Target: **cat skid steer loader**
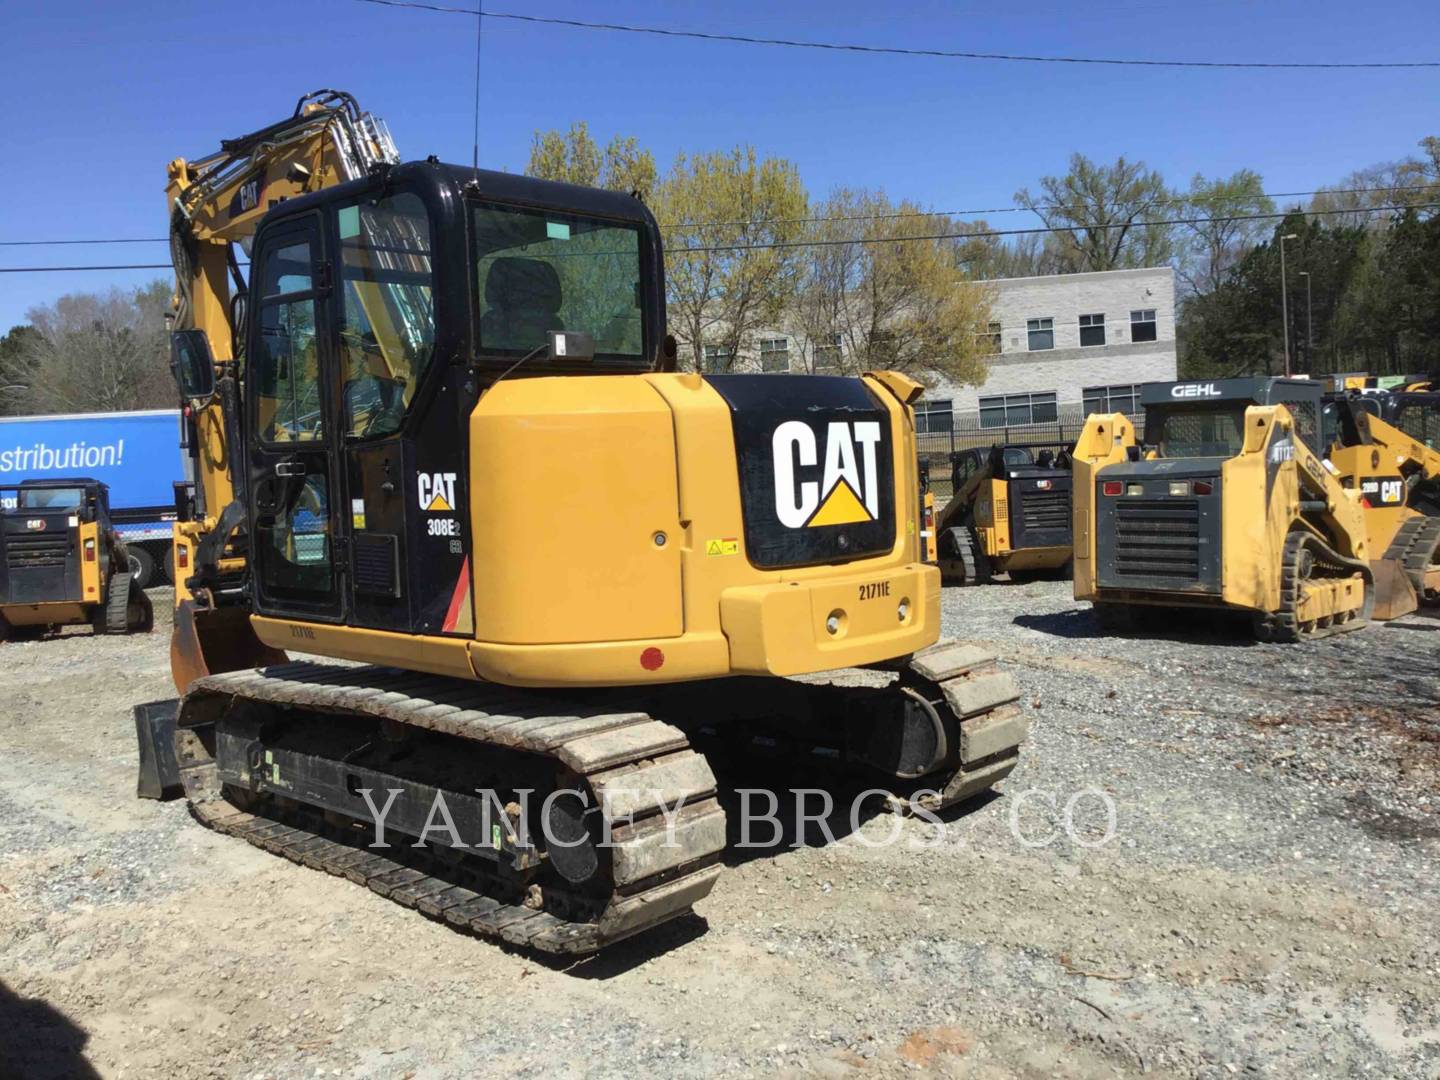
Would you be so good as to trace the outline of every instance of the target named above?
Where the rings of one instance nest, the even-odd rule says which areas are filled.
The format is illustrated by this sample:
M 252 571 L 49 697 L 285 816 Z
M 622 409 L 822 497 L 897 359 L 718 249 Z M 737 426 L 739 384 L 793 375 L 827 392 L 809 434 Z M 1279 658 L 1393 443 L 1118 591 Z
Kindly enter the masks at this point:
M 191 429 L 196 505 L 176 527 L 177 607 L 171 660 L 181 700 L 137 709 L 144 791 L 159 795 L 178 783 L 201 822 L 482 935 L 549 952 L 589 952 L 688 912 L 718 878 L 727 825 L 701 739 L 727 753 L 760 744 L 870 772 L 912 807 L 943 808 L 986 791 L 1013 769 L 1026 725 L 1015 682 L 980 648 L 940 643 L 940 572 L 922 560 L 912 379 L 882 371 L 857 378 L 680 374 L 666 328 L 661 233 L 648 208 L 632 196 L 424 160 L 401 164 L 383 126 L 342 93 L 306 96 L 291 116 L 200 160 L 171 163 L 169 192 L 177 284 L 173 362 Z M 869 684 L 812 676 L 864 665 Z M 288 661 L 287 651 L 360 662 L 361 666 Z M 384 828 L 404 841 L 372 848 L 385 791 Z M 247 282 L 232 251 L 241 241 L 252 255 Z
M 33 640 L 60 626 L 89 624 L 97 634 L 149 631 L 154 620 L 150 600 L 132 580 L 126 548 L 110 520 L 107 485 L 92 478 L 29 480 L 0 488 L 0 640 Z
M 1371 555 L 1377 595 L 1374 618 L 1388 619 L 1407 614 L 1420 606 L 1440 606 L 1440 517 L 1425 496 L 1440 479 L 1440 452 L 1383 420 L 1373 411 L 1373 399 L 1347 395 L 1326 402 L 1327 418 L 1333 417 L 1335 438 L 1327 455 L 1347 487 L 1359 490 Z
M 954 453 L 952 461 L 952 497 L 938 515 L 936 527 L 940 569 L 947 583 L 987 584 L 996 573 L 1008 574 L 1012 583 L 1067 570 L 1071 559 L 1071 480 L 1069 452 L 1062 450 L 1057 455 L 1048 444 L 1012 443 Z

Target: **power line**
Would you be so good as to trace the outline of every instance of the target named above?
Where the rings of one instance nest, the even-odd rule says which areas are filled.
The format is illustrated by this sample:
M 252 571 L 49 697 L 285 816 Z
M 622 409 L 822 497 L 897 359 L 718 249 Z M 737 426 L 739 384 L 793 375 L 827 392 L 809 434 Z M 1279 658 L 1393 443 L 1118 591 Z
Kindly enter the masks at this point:
M 87 271 L 103 270 L 107 271 L 124 270 L 153 269 L 173 270 L 172 264 L 167 263 L 159 264 L 123 264 L 101 265 L 50 266 L 30 267 L 12 267 L 0 268 L 0 273 L 25 273 Z
M 1191 225 L 1224 222 L 1266 220 L 1280 220 L 1290 216 L 1290 211 L 1273 213 L 1219 216 L 1058 227 L 1043 226 L 1033 228 L 971 232 L 944 232 L 925 235 L 890 237 L 856 237 L 827 240 L 805 240 L 726 245 L 703 245 L 665 248 L 667 253 L 689 252 L 694 253 L 843 246 L 853 244 L 875 244 L 934 241 L 952 239 L 971 240 L 1052 233 L 1109 231 L 1113 229 L 1142 229 L 1148 227 Z M 1438 208 L 1440 203 L 1428 203 L 1415 206 L 1384 206 L 1356 209 L 1313 211 L 1302 212 L 1307 216 L 1322 216 Z
M 169 238 L 118 238 L 114 239 L 85 239 L 39 240 L 0 241 L 0 247 L 13 246 L 49 246 L 72 245 L 127 244 L 150 243 L 169 243 Z
M 1016 206 L 970 209 L 919 211 L 903 211 L 879 214 L 842 215 L 701 222 L 686 222 L 661 225 L 662 231 L 719 227 L 734 227 L 773 224 L 807 224 L 843 221 L 889 220 L 922 217 L 951 217 L 1047 211 L 1075 212 L 1089 208 L 1082 205 L 1036 204 L 1032 206 Z M 1391 194 L 1408 191 L 1440 192 L 1440 183 L 1430 184 L 1382 186 L 1374 187 L 1264 193 L 1243 196 L 1240 198 L 1280 200 L 1305 196 L 1380 193 Z M 1196 199 L 1183 194 L 1146 201 L 1140 207 L 1189 204 Z M 1345 210 L 1324 212 L 1366 212 L 1362 206 Z M 1308 213 L 1312 211 L 1297 210 L 1291 212 Z
M 539 16 L 485 10 L 486 18 L 586 29 L 722 42 L 857 53 L 950 59 L 1093 65 L 1218 69 L 1395 69 L 1440 67 L 1440 61 L 1354 62 L 1197 61 L 1036 55 L 924 49 L 763 37 Z M 413 0 L 356 0 L 374 5 L 448 14 L 477 15 L 476 9 L 417 2 Z
M 969 232 L 945 232 L 922 235 L 886 237 L 855 237 L 821 240 L 804 240 L 747 244 L 678 246 L 665 248 L 668 253 L 695 253 L 842 246 L 852 244 L 872 244 L 922 242 L 952 239 L 971 240 L 1066 232 L 1099 232 L 1122 229 L 1202 224 L 1239 221 L 1282 220 L 1294 212 L 1275 212 L 1258 214 L 1181 218 L 1151 221 L 1097 224 L 1088 226 L 1056 227 L 1043 226 L 1031 228 Z M 173 269 L 171 263 L 145 264 L 21 267 L 0 268 L 0 273 L 81 271 L 96 270 Z M 1306 217 L 1316 217 L 1440 208 L 1439 202 L 1414 205 L 1393 205 L 1300 212 Z
M 750 226 L 773 224 L 816 224 L 829 222 L 894 220 L 911 218 L 952 217 L 1046 211 L 1078 211 L 1087 207 L 1058 204 L 1037 204 L 1033 207 L 1021 206 L 923 211 L 902 211 L 880 214 L 840 215 L 722 221 L 684 222 L 660 225 L 663 232 L 672 232 L 689 229 Z M 1311 196 L 1380 193 L 1391 194 L 1410 191 L 1440 191 L 1440 183 L 1434 184 L 1402 185 L 1262 193 L 1243 197 L 1249 199 L 1264 198 L 1274 200 Z M 168 238 L 124 238 L 120 239 L 77 239 L 0 241 L 0 246 L 41 246 L 168 243 Z M 1145 202 L 1141 206 L 1184 205 L 1193 201 L 1184 194 Z M 1295 210 L 1289 212 L 1305 214 L 1369 212 L 1367 207 L 1353 207 L 1340 210 L 1317 211 Z M 1231 220 L 1221 215 L 1215 215 L 1213 220 Z

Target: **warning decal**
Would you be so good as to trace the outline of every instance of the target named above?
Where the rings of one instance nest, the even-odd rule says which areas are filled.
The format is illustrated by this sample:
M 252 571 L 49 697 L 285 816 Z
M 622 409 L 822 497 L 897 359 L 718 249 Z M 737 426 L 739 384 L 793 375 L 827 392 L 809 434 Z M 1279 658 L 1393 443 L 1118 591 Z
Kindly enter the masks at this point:
M 726 556 L 739 555 L 739 538 L 708 539 L 705 546 L 707 556 Z

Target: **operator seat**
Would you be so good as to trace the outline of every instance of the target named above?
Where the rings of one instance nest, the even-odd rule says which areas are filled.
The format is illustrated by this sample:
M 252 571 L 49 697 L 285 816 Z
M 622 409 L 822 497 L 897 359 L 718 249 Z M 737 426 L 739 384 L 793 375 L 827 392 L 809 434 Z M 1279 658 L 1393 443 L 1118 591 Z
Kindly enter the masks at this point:
M 559 313 L 563 300 L 563 291 L 556 267 L 545 261 L 519 257 L 502 257 L 494 260 L 489 269 L 485 286 L 486 310 L 480 319 L 481 349 L 496 348 L 530 350 L 544 343 L 546 332 L 566 330 Z

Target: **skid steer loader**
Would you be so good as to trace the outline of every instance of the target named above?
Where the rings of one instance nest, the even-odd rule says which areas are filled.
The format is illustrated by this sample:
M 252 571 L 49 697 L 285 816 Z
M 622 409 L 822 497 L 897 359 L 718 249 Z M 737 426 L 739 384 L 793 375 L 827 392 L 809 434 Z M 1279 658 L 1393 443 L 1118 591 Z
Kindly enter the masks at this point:
M 149 597 L 132 582 L 126 549 L 110 520 L 107 485 L 90 478 L 30 480 L 0 487 L 0 640 L 35 640 L 56 627 L 89 624 L 97 634 L 150 631 L 154 619 Z
M 1376 584 L 1377 601 L 1374 614 L 1377 619 L 1395 618 L 1415 610 L 1417 606 L 1440 607 L 1440 513 L 1428 497 L 1440 479 L 1440 452 L 1378 417 L 1375 396 L 1350 394 L 1326 400 L 1327 428 L 1335 432 L 1328 456 L 1346 486 L 1360 492 Z
M 384 126 L 345 94 L 326 90 L 302 99 L 293 115 L 197 161 L 172 162 L 169 188 L 177 289 L 173 364 L 188 419 L 196 480 L 193 511 L 176 525 L 177 604 L 171 662 L 181 701 L 137 708 L 144 794 L 180 787 L 202 823 L 476 933 L 541 951 L 586 953 L 685 913 L 714 886 L 727 830 L 703 744 L 734 752 L 759 745 L 868 772 L 911 807 L 941 809 L 985 792 L 1014 768 L 1025 727 L 1014 680 L 982 649 L 940 642 L 940 572 L 922 559 L 912 379 L 882 371 L 858 378 L 680 373 L 666 328 L 661 230 L 635 197 L 426 160 L 401 164 Z M 242 240 L 252 255 L 247 282 L 232 251 Z M 291 651 L 363 665 L 289 661 Z M 867 679 L 814 677 L 863 665 Z M 374 846 L 381 824 L 399 843 Z
M 1007 574 L 1012 582 L 1026 581 L 1043 574 L 1065 572 L 1071 561 L 1071 480 L 1069 452 L 1038 443 L 1010 443 L 952 454 L 952 497 L 939 514 L 936 522 L 940 569 L 948 584 L 986 584 L 997 574 Z
M 1321 457 L 1322 384 L 1307 380 L 1251 378 L 1199 382 L 1149 383 L 1142 388 L 1145 427 L 1142 441 L 1124 415 L 1091 415 L 1077 444 L 1074 461 L 1075 598 L 1091 601 L 1103 622 L 1126 627 L 1138 612 L 1160 608 L 1193 608 L 1247 612 L 1259 639 L 1292 642 L 1359 629 L 1371 619 L 1377 597 L 1360 491 L 1344 486 L 1336 468 Z

